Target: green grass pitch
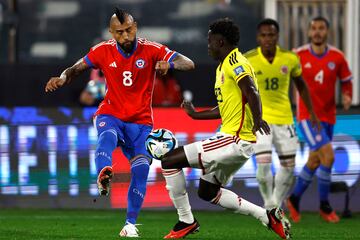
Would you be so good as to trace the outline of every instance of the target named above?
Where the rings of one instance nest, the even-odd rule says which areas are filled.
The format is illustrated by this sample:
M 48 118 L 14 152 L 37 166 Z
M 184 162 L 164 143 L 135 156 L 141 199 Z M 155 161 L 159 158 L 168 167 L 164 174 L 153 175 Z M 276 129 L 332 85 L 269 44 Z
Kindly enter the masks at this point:
M 27 209 L 0 209 L 0 239 L 98 239 L 119 239 L 118 234 L 123 225 L 125 217 L 125 212 L 119 209 L 109 210 L 49 210 Z M 188 236 L 187 239 L 275 239 L 279 239 L 275 234 L 265 228 L 256 220 L 251 217 L 224 211 L 215 211 L 211 212 L 203 211 L 194 211 L 195 214 L 201 225 L 200 232 Z M 316 213 L 304 213 L 300 224 L 292 224 L 293 239 L 324 239 L 328 240 L 335 239 L 360 239 L 360 214 L 355 214 L 351 219 L 342 219 L 340 223 L 336 224 L 324 223 Z M 175 211 L 169 211 L 143 210 L 137 222 L 142 225 L 138 226 L 141 233 L 141 239 L 162 239 L 177 221 L 177 215 Z

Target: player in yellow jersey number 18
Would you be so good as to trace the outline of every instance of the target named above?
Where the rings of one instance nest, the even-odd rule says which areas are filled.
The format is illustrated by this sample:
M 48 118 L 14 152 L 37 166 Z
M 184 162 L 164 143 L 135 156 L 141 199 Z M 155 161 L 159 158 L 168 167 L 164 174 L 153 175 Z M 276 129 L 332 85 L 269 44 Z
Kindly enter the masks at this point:
M 280 206 L 291 186 L 293 179 L 293 172 L 295 164 L 295 157 L 298 141 L 295 130 L 291 105 L 289 98 L 289 89 L 290 81 L 293 80 L 298 91 L 309 111 L 314 125 L 319 125 L 320 123 L 313 110 L 307 86 L 301 77 L 302 71 L 298 56 L 293 52 L 284 50 L 278 46 L 279 30 L 279 25 L 275 20 L 269 19 L 264 19 L 257 25 L 257 37 L 258 47 L 248 52 L 244 55 L 249 61 L 254 69 L 258 83 L 263 109 L 263 119 L 269 123 L 271 130 L 270 135 L 265 135 L 257 134 L 257 142 L 254 147 L 257 165 L 256 177 L 258 181 L 260 192 L 264 201 L 264 207 L 268 209 Z M 272 155 L 272 151 L 273 145 L 280 159 L 280 167 L 276 174 L 274 179 L 271 171 Z

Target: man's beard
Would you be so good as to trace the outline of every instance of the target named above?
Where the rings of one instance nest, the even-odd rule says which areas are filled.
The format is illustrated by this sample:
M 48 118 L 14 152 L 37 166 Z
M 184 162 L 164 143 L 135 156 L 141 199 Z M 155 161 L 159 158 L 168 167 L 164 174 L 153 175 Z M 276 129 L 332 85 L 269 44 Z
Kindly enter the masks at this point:
M 327 38 L 325 37 L 326 38 L 322 38 L 318 37 L 318 39 L 315 39 L 311 42 L 315 45 L 318 46 L 322 45 L 326 42 Z
M 125 44 L 120 44 L 120 46 L 122 49 L 123 50 L 127 53 L 131 53 L 132 52 L 134 47 L 135 41 L 130 42 Z

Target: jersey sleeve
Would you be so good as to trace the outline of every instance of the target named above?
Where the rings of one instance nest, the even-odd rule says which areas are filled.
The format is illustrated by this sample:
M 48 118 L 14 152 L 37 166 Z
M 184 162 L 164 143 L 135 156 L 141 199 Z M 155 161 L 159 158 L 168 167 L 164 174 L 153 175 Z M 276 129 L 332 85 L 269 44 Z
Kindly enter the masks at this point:
M 240 62 L 240 63 L 232 65 L 228 65 L 228 68 L 227 68 L 230 75 L 235 81 L 237 83 L 243 78 L 246 76 L 251 76 L 252 70 L 252 68 L 249 63 L 244 62 Z
M 291 71 L 291 77 L 293 77 L 293 78 L 301 76 L 302 72 L 302 69 L 299 57 L 297 54 L 293 54 L 293 59 L 294 59 Z
M 352 80 L 352 74 L 349 67 L 348 63 L 344 56 L 342 56 L 340 63 L 340 65 L 338 75 L 339 78 L 342 83 L 347 82 Z
M 83 57 L 83 61 L 90 67 L 93 68 L 97 68 L 99 67 L 103 54 L 102 49 L 100 46 L 104 43 L 98 43 L 100 44 L 96 45 L 90 49 L 90 51 Z
M 163 45 L 161 45 L 161 46 L 158 53 L 157 61 L 163 61 L 172 62 L 173 60 L 178 54 L 176 51 L 170 50 L 167 46 Z

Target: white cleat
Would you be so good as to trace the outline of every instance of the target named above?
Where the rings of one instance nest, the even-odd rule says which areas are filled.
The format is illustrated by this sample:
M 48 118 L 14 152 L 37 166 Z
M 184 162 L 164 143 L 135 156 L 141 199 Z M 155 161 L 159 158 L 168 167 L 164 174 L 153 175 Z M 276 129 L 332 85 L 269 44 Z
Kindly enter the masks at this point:
M 136 225 L 129 223 L 127 223 L 122 229 L 119 234 L 120 237 L 128 237 L 135 238 L 139 237 L 139 231 L 136 226 Z

